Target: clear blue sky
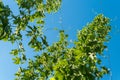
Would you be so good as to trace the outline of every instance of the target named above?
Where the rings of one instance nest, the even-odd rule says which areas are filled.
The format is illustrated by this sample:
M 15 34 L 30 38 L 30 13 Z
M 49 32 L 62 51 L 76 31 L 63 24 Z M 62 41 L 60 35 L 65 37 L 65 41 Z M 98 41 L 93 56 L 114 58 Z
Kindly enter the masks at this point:
M 45 27 L 50 29 L 44 33 L 48 36 L 48 40 L 49 40 L 51 44 L 52 41 L 56 41 L 58 37 L 57 38 L 58 34 L 57 31 L 52 30 L 51 28 L 57 27 L 61 29 L 65 29 L 66 33 L 68 33 L 70 38 L 68 39 L 75 39 L 76 37 L 76 32 L 78 29 L 82 29 L 83 26 L 88 22 L 92 21 L 92 20 L 97 14 L 102 13 L 106 16 L 110 18 L 111 18 L 111 22 L 112 30 L 110 34 L 111 35 L 111 39 L 108 44 L 107 42 L 106 44 L 108 45 L 108 49 L 105 53 L 107 57 L 106 60 L 104 58 L 103 65 L 106 65 L 111 68 L 112 72 L 112 80 L 120 80 L 120 26 L 120 1 L 118 0 L 63 0 L 61 9 L 55 14 L 49 15 L 47 15 L 46 19 L 46 23 Z M 9 43 L 7 43 L 0 41 L 0 80 L 13 80 L 14 78 L 14 74 L 16 71 L 18 67 L 19 66 L 14 65 L 12 61 L 12 57 L 9 53 L 11 49 L 16 47 L 16 46 Z M 17 8 L 14 2 L 14 0 L 3 0 L 5 4 L 9 4 L 11 9 L 16 13 L 17 13 Z M 102 80 L 110 80 L 110 76 L 108 75 L 109 76 L 105 76 Z M 29 53 L 33 50 L 28 50 L 27 53 L 31 54 L 33 53 Z M 27 48 L 25 49 L 30 49 L 28 48 Z M 108 57 L 109 57 L 111 58 L 109 59 Z

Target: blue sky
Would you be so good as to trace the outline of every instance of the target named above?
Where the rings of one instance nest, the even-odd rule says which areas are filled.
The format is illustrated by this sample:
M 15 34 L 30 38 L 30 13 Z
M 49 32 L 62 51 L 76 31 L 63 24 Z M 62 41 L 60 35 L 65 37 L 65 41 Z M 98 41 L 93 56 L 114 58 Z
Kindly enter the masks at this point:
M 76 31 L 83 28 L 88 22 L 92 21 L 92 20 L 97 14 L 102 13 L 106 16 L 110 18 L 111 20 L 112 31 L 110 32 L 111 38 L 112 39 L 108 42 L 110 43 L 105 43 L 108 45 L 108 49 L 105 53 L 107 57 L 106 59 L 103 59 L 103 65 L 106 65 L 110 67 L 112 71 L 112 80 L 120 80 L 120 40 L 119 42 L 120 38 L 120 1 L 118 0 L 81 0 L 63 0 L 61 8 L 57 13 L 49 15 L 46 15 L 46 22 L 45 27 L 50 29 L 44 33 L 48 36 L 48 40 L 49 40 L 51 44 L 52 42 L 57 40 L 58 38 L 58 32 L 50 28 L 58 27 L 60 29 L 65 29 L 66 33 L 70 34 L 69 35 L 69 39 L 76 39 Z M 14 74 L 16 71 L 18 67 L 19 66 L 14 65 L 12 61 L 12 57 L 9 53 L 11 49 L 17 47 L 7 42 L 0 41 L 0 80 L 13 80 L 14 78 Z M 17 14 L 17 8 L 15 2 L 14 4 L 14 0 L 3 0 L 5 4 L 9 4 L 11 9 Z M 110 80 L 110 75 L 106 76 L 101 80 Z M 31 52 L 32 52 L 32 50 L 28 50 L 27 53 L 27 54 Z M 29 49 L 30 48 L 25 48 L 28 49 Z

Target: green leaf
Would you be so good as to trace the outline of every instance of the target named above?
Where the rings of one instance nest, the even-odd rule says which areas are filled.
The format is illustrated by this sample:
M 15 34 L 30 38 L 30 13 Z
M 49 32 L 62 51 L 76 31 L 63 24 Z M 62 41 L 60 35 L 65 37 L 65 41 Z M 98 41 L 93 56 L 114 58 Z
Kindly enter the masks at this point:
M 15 56 L 18 55 L 19 51 L 18 49 L 14 49 L 9 53 Z
M 20 64 L 21 60 L 19 57 L 16 57 L 11 60 L 13 60 L 15 64 Z

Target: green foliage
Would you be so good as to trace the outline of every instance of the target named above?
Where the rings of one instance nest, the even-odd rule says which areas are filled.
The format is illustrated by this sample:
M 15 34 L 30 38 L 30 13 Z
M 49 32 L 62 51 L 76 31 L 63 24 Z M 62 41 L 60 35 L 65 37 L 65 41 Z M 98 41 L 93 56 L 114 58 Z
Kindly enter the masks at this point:
M 0 40 L 4 40 L 4 41 L 8 40 L 9 36 L 11 32 L 11 30 L 9 22 L 9 18 L 7 17 L 9 17 L 11 12 L 8 6 L 4 6 L 2 2 L 0 2 Z
M 26 63 L 27 67 L 20 67 L 18 71 L 18 72 L 15 73 L 16 79 L 14 80 L 67 80 L 97 80 L 101 79 L 104 75 L 109 73 L 109 70 L 104 66 L 102 66 L 101 61 L 102 60 L 97 57 L 103 55 L 103 51 L 107 46 L 104 45 L 104 42 L 108 41 L 110 37 L 109 36 L 108 34 L 110 30 L 109 19 L 105 17 L 101 14 L 95 17 L 93 21 L 85 26 L 83 29 L 78 31 L 77 35 L 77 39 L 78 40 L 74 41 L 74 46 L 69 47 L 68 36 L 69 35 L 65 34 L 64 30 L 60 30 L 59 33 L 59 40 L 50 45 L 49 44 L 46 35 L 44 35 L 43 30 L 45 22 L 44 19 L 46 14 L 49 13 L 55 12 L 59 9 L 61 4 L 61 0 L 16 0 L 17 3 L 19 7 L 19 13 L 18 15 L 14 15 L 8 6 L 4 6 L 4 5 L 1 1 L 0 4 L 0 40 L 4 40 L 9 41 L 12 43 L 18 43 L 18 48 L 14 49 L 10 52 L 14 57 L 13 59 L 14 63 L 18 65 Z M 22 45 L 23 36 L 22 32 L 24 32 L 25 36 L 30 38 L 28 45 L 29 46 L 35 50 L 33 51 L 40 52 L 42 53 L 39 55 L 34 55 L 34 58 L 28 58 L 26 54 L 25 55 L 25 50 L 23 44 Z M 16 26 L 13 29 L 12 25 Z M 34 24 L 32 25 L 29 24 Z

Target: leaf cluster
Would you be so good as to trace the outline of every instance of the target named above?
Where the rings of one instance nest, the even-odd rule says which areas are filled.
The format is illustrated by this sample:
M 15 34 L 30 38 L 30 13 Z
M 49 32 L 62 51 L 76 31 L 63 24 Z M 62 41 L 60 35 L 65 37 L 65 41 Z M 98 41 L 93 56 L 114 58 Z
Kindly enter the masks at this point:
M 94 20 L 83 28 L 82 30 L 78 31 L 77 36 L 78 40 L 74 41 L 75 46 L 70 48 L 68 48 L 69 44 L 67 39 L 68 37 L 69 36 L 65 34 L 64 30 L 60 30 L 59 35 L 60 36 L 58 42 L 55 42 L 51 45 L 47 46 L 41 55 L 37 55 L 35 56 L 35 60 L 31 60 L 31 59 L 27 62 L 30 64 L 26 67 L 28 68 L 22 68 L 22 71 L 20 72 L 18 77 L 23 80 L 29 79 L 34 80 L 48 80 L 46 79 L 55 80 L 100 80 L 104 75 L 109 73 L 109 71 L 106 67 L 101 65 L 101 59 L 99 59 L 97 55 L 103 55 L 103 51 L 106 47 L 104 44 L 104 42 L 108 41 L 108 33 L 110 30 L 109 19 L 100 14 L 101 15 L 96 16 Z M 105 22 L 106 20 L 106 24 L 101 22 Z
M 108 34 L 110 32 L 110 28 L 109 19 L 103 15 L 101 14 L 97 15 L 92 22 L 86 25 L 83 29 L 78 31 L 77 35 L 77 39 L 78 40 L 74 41 L 74 46 L 69 47 L 68 36 L 65 32 L 64 30 L 60 30 L 59 33 L 59 40 L 50 45 L 49 44 L 46 35 L 44 35 L 43 31 L 45 22 L 44 19 L 46 14 L 49 14 L 53 12 L 57 12 L 60 7 L 61 3 L 61 0 L 15 0 L 17 3 L 19 7 L 19 14 L 15 15 L 10 9 L 8 6 L 4 6 L 4 5 L 1 1 L 0 4 L 0 40 L 4 40 L 9 41 L 12 43 L 17 43 L 19 48 L 13 49 L 10 53 L 15 57 L 13 58 L 14 64 L 20 65 L 26 63 L 26 67 L 19 67 L 19 69 L 15 74 L 16 77 L 15 80 L 97 80 L 101 79 L 104 75 L 109 73 L 109 71 L 106 67 L 101 65 L 101 59 L 98 58 L 98 55 L 102 57 L 104 49 L 108 47 L 106 46 L 105 46 L 104 42 L 108 41 L 110 37 Z M 41 54 L 37 55 L 34 55 L 34 58 L 28 58 L 26 54 L 25 53 L 25 49 L 23 43 L 23 36 L 24 36 L 30 39 L 27 43 L 35 52 L 39 52 Z

